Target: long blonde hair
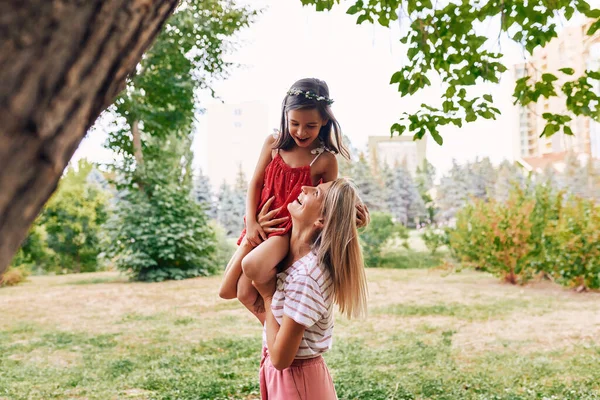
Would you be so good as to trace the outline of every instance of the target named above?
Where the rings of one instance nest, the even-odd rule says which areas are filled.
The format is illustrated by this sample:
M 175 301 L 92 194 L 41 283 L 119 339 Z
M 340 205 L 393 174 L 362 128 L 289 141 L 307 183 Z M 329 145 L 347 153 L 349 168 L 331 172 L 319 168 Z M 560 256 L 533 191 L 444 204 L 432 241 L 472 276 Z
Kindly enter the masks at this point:
M 334 289 L 334 300 L 341 312 L 349 318 L 358 317 L 366 315 L 367 299 L 367 285 L 362 252 L 359 241 L 356 221 L 357 211 L 356 206 L 360 201 L 356 187 L 349 180 L 341 178 L 334 181 L 327 192 L 321 211 L 324 227 L 317 237 L 314 246 L 319 262 L 327 268 L 333 281 Z

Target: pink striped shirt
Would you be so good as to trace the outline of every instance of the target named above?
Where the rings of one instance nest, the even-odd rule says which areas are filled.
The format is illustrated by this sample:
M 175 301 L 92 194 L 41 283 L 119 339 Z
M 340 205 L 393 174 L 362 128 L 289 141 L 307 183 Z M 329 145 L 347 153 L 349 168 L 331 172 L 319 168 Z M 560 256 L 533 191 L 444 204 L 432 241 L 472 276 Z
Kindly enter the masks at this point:
M 327 351 L 332 346 L 332 335 L 334 323 L 333 312 L 333 282 L 328 271 L 318 264 L 316 254 L 311 252 L 295 262 L 284 271 L 277 275 L 277 289 L 273 296 L 271 306 L 272 312 L 277 322 L 281 325 L 284 314 L 296 322 L 306 327 L 305 331 L 295 358 L 300 359 L 313 358 Z M 266 330 L 263 330 L 263 346 L 266 347 Z

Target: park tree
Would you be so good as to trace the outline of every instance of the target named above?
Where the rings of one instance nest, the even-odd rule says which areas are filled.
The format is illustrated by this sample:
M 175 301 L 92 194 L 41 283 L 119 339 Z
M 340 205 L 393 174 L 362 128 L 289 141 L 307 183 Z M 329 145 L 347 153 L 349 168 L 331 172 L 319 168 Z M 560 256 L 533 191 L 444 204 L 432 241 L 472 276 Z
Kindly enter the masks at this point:
M 109 110 L 115 117 L 106 146 L 121 157 L 111 165 L 117 177 L 115 182 L 121 193 L 111 231 L 112 236 L 108 252 L 119 268 L 130 272 L 134 279 L 155 281 L 193 277 L 214 272 L 215 234 L 209 225 L 205 207 L 193 201 L 192 141 L 198 91 L 211 90 L 212 81 L 226 76 L 230 66 L 222 59 L 233 43 L 233 35 L 242 27 L 247 25 L 255 13 L 230 1 L 214 0 L 208 1 L 188 0 L 173 16 L 150 50 L 146 53 L 124 91 Z
M 443 91 L 440 103 L 423 104 L 416 112 L 405 112 L 391 128 L 392 133 L 412 132 L 418 140 L 429 133 L 438 144 L 444 143 L 439 131 L 442 126 L 451 124 L 457 126 L 480 119 L 494 119 L 501 113 L 495 106 L 491 92 L 478 97 L 470 93 L 475 86 L 484 83 L 498 83 L 502 73 L 508 69 L 502 62 L 501 40 L 507 39 L 521 45 L 525 54 L 532 54 L 535 49 L 543 46 L 556 36 L 562 22 L 570 20 L 577 14 L 587 17 L 591 22 L 585 34 L 592 36 L 600 29 L 600 9 L 593 9 L 586 0 L 559 0 L 550 2 L 493 0 L 440 2 L 428 0 L 301 0 L 303 5 L 313 5 L 317 11 L 329 10 L 339 3 L 351 4 L 346 13 L 357 16 L 356 24 L 371 23 L 386 27 L 398 20 L 401 26 L 408 25 L 399 41 L 407 46 L 408 61 L 390 77 L 390 84 L 397 85 L 401 96 L 409 96 L 438 83 L 431 79 L 437 74 Z M 517 80 L 513 94 L 515 103 L 525 106 L 542 98 L 557 98 L 565 104 L 566 114 L 545 113 L 541 116 L 545 122 L 543 136 L 550 136 L 561 130 L 568 135 L 574 134 L 569 126 L 575 115 L 582 115 L 600 121 L 600 95 L 593 89 L 600 79 L 600 71 L 591 69 L 576 77 L 574 69 L 564 66 L 556 74 L 527 75 Z M 494 34 L 481 35 L 481 26 L 493 26 Z
M 445 176 L 442 177 L 436 195 L 436 201 L 440 209 L 439 219 L 447 221 L 454 218 L 457 212 L 467 204 L 470 194 L 470 186 L 469 175 L 466 168 L 453 161 L 452 167 Z
M 92 0 L 81 3 L 61 3 L 58 7 L 56 2 L 7 0 L 0 3 L 0 28 L 3 38 L 0 44 L 0 82 L 0 160 L 0 274 L 4 271 L 27 233 L 28 229 L 56 187 L 60 177 L 79 144 L 100 113 L 110 105 L 124 88 L 139 62 L 178 5 L 184 10 L 190 2 L 175 0 L 133 0 L 126 2 L 115 0 Z M 190 16 L 197 20 L 204 19 L 207 30 L 220 31 L 223 24 L 244 25 L 241 20 L 216 18 L 210 14 L 221 5 L 231 1 L 197 1 L 204 4 L 203 13 Z M 214 44 L 205 40 L 211 35 L 192 36 L 199 54 L 209 54 Z M 210 65 L 209 72 L 219 67 L 219 63 Z
M 4 271 L 40 210 L 55 189 L 64 169 L 87 131 L 104 109 L 112 103 L 125 84 L 126 80 L 177 5 L 178 0 L 134 0 L 126 2 L 115 0 L 92 0 L 81 3 L 61 3 L 59 8 L 55 2 L 10 0 L 0 2 L 0 30 L 3 34 L 0 46 L 0 94 L 0 216 L 0 274 Z
M 378 178 L 373 173 L 372 169 L 367 160 L 364 153 L 360 153 L 357 160 L 352 165 L 351 170 L 352 174 L 351 176 L 358 189 L 360 197 L 370 210 L 375 211 L 384 211 L 386 207 L 385 204 L 383 188 Z
M 195 201 L 202 205 L 206 211 L 207 214 L 210 219 L 216 219 L 216 210 L 213 198 L 213 193 L 212 188 L 209 177 L 203 173 L 202 169 L 199 169 L 197 174 L 194 179 L 193 188 L 193 197 Z

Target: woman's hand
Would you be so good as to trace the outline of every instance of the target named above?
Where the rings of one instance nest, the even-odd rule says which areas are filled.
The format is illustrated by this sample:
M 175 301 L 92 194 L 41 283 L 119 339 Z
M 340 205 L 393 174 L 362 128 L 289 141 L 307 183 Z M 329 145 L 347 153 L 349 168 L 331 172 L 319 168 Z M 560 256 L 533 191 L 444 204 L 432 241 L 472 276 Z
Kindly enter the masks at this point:
M 267 236 L 258 221 L 246 218 L 246 238 L 249 243 L 254 247 L 258 246 L 261 243 L 266 240 Z
M 277 232 L 281 232 L 285 231 L 285 228 L 275 228 L 280 224 L 289 220 L 289 217 L 283 217 L 275 219 L 272 218 L 281 211 L 282 207 L 269 211 L 269 209 L 275 197 L 271 197 L 265 204 L 257 216 L 257 222 L 261 227 L 263 232 L 267 234 Z
M 356 224 L 358 228 L 362 228 L 367 226 L 369 224 L 370 220 L 370 215 L 368 209 L 366 205 L 362 203 L 360 203 L 356 205 L 357 212 L 356 219 Z
M 263 283 L 259 283 L 255 281 L 252 281 L 253 286 L 256 288 L 262 298 L 266 300 L 271 298 L 275 292 L 276 288 L 277 277 L 275 276 L 268 281 Z

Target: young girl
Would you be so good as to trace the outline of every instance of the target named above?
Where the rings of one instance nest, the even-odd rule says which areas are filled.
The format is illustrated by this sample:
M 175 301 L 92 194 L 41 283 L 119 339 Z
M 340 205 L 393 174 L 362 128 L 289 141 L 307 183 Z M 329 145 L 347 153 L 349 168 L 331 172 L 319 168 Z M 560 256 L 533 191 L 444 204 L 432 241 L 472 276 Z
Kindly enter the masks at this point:
M 279 135 L 275 136 L 268 136 L 264 144 L 253 176 L 249 184 L 246 208 L 245 227 L 238 241 L 239 247 L 228 264 L 219 295 L 226 299 L 236 298 L 263 322 L 263 314 L 262 299 L 242 270 L 252 270 L 256 282 L 265 282 L 275 275 L 277 266 L 289 251 L 289 234 L 291 227 L 287 205 L 296 199 L 300 195 L 302 186 L 314 186 L 321 182 L 329 182 L 336 179 L 338 171 L 337 161 L 334 154 L 340 153 L 349 160 L 349 153 L 342 143 L 341 129 L 330 108 L 333 101 L 329 96 L 329 89 L 324 81 L 309 78 L 300 80 L 294 83 L 283 100 Z M 257 220 L 257 213 L 264 207 L 270 207 L 275 215 L 278 226 L 267 231 L 260 226 Z
M 266 312 L 263 334 L 263 355 L 260 368 L 260 386 L 262 399 L 275 400 L 279 399 L 292 400 L 308 399 L 331 400 L 337 399 L 336 392 L 328 369 L 321 355 L 331 347 L 334 326 L 333 305 L 337 304 L 341 312 L 350 318 L 366 314 L 367 286 L 357 226 L 368 224 L 368 212 L 362 207 L 355 186 L 345 179 L 338 179 L 333 182 L 304 188 L 297 201 L 288 205 L 293 222 L 289 253 L 282 263 L 282 271 L 268 282 L 254 284 L 263 298 Z M 254 277 L 250 270 L 249 277 Z

